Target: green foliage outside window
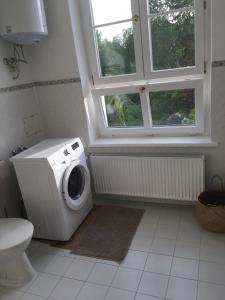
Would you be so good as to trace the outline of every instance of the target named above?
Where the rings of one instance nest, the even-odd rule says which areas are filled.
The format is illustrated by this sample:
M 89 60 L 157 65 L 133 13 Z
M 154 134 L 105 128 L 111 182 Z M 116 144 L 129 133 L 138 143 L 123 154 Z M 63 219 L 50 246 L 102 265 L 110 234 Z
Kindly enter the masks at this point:
M 177 68 L 195 65 L 194 15 L 194 11 L 188 11 L 165 14 L 166 11 L 194 6 L 194 0 L 149 0 L 151 29 L 153 60 L 153 70 L 159 70 Z M 158 126 L 195 125 L 195 107 L 194 90 L 187 90 L 181 91 L 175 90 L 173 91 L 157 92 L 150 95 L 153 123 L 154 126 Z M 103 39 L 101 32 L 97 30 L 97 39 L 100 63 L 102 76 L 113 76 L 127 74 L 131 74 L 136 72 L 133 30 L 132 28 L 125 29 L 122 33 L 117 35 L 111 40 Z M 106 107 L 110 108 L 113 113 L 107 114 L 109 127 L 115 127 L 138 126 L 143 126 L 143 119 L 140 104 L 140 98 L 137 102 L 134 95 L 124 95 L 119 98 L 116 96 L 110 96 L 106 97 Z
M 105 96 L 106 114 L 107 112 L 108 126 L 111 127 L 142 127 L 143 125 L 143 121 L 141 107 L 139 94 L 131 94 L 127 95 L 119 95 Z

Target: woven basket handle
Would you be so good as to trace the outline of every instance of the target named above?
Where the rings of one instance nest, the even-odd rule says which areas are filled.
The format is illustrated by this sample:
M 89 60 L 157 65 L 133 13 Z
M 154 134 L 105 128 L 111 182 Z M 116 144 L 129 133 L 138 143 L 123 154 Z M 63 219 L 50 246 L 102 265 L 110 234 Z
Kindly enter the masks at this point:
M 218 175 L 214 175 L 211 179 L 211 185 L 212 187 L 216 179 L 220 184 L 222 192 L 224 189 L 223 179 Z

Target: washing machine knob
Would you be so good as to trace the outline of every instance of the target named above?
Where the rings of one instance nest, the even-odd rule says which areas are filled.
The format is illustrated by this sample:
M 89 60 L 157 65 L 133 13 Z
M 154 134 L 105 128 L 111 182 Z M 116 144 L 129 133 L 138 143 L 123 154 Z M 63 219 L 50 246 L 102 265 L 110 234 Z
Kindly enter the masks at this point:
M 70 154 L 68 150 L 66 150 L 68 149 L 64 150 L 64 155 L 67 156 Z

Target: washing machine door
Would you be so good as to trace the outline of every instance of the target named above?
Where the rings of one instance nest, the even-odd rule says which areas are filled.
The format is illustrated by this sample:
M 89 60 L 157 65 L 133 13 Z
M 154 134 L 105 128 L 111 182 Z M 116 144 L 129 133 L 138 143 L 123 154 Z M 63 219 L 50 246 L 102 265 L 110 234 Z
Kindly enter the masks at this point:
M 63 179 L 63 193 L 65 201 L 69 208 L 73 210 L 79 210 L 85 203 L 87 199 L 90 192 L 90 175 L 89 171 L 87 167 L 81 164 L 81 163 L 78 159 L 77 161 L 73 161 L 65 171 Z

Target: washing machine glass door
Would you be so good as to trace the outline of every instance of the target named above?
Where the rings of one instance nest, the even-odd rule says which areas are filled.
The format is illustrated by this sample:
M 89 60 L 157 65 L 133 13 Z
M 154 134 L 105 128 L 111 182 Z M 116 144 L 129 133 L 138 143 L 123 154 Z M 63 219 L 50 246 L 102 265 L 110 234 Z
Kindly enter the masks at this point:
M 63 181 L 63 193 L 66 204 L 68 205 L 70 209 L 75 210 L 79 210 L 85 203 L 87 199 L 90 192 L 90 175 L 89 171 L 86 166 L 82 165 L 79 161 L 75 161 L 70 164 L 70 165 L 66 170 L 64 174 Z

